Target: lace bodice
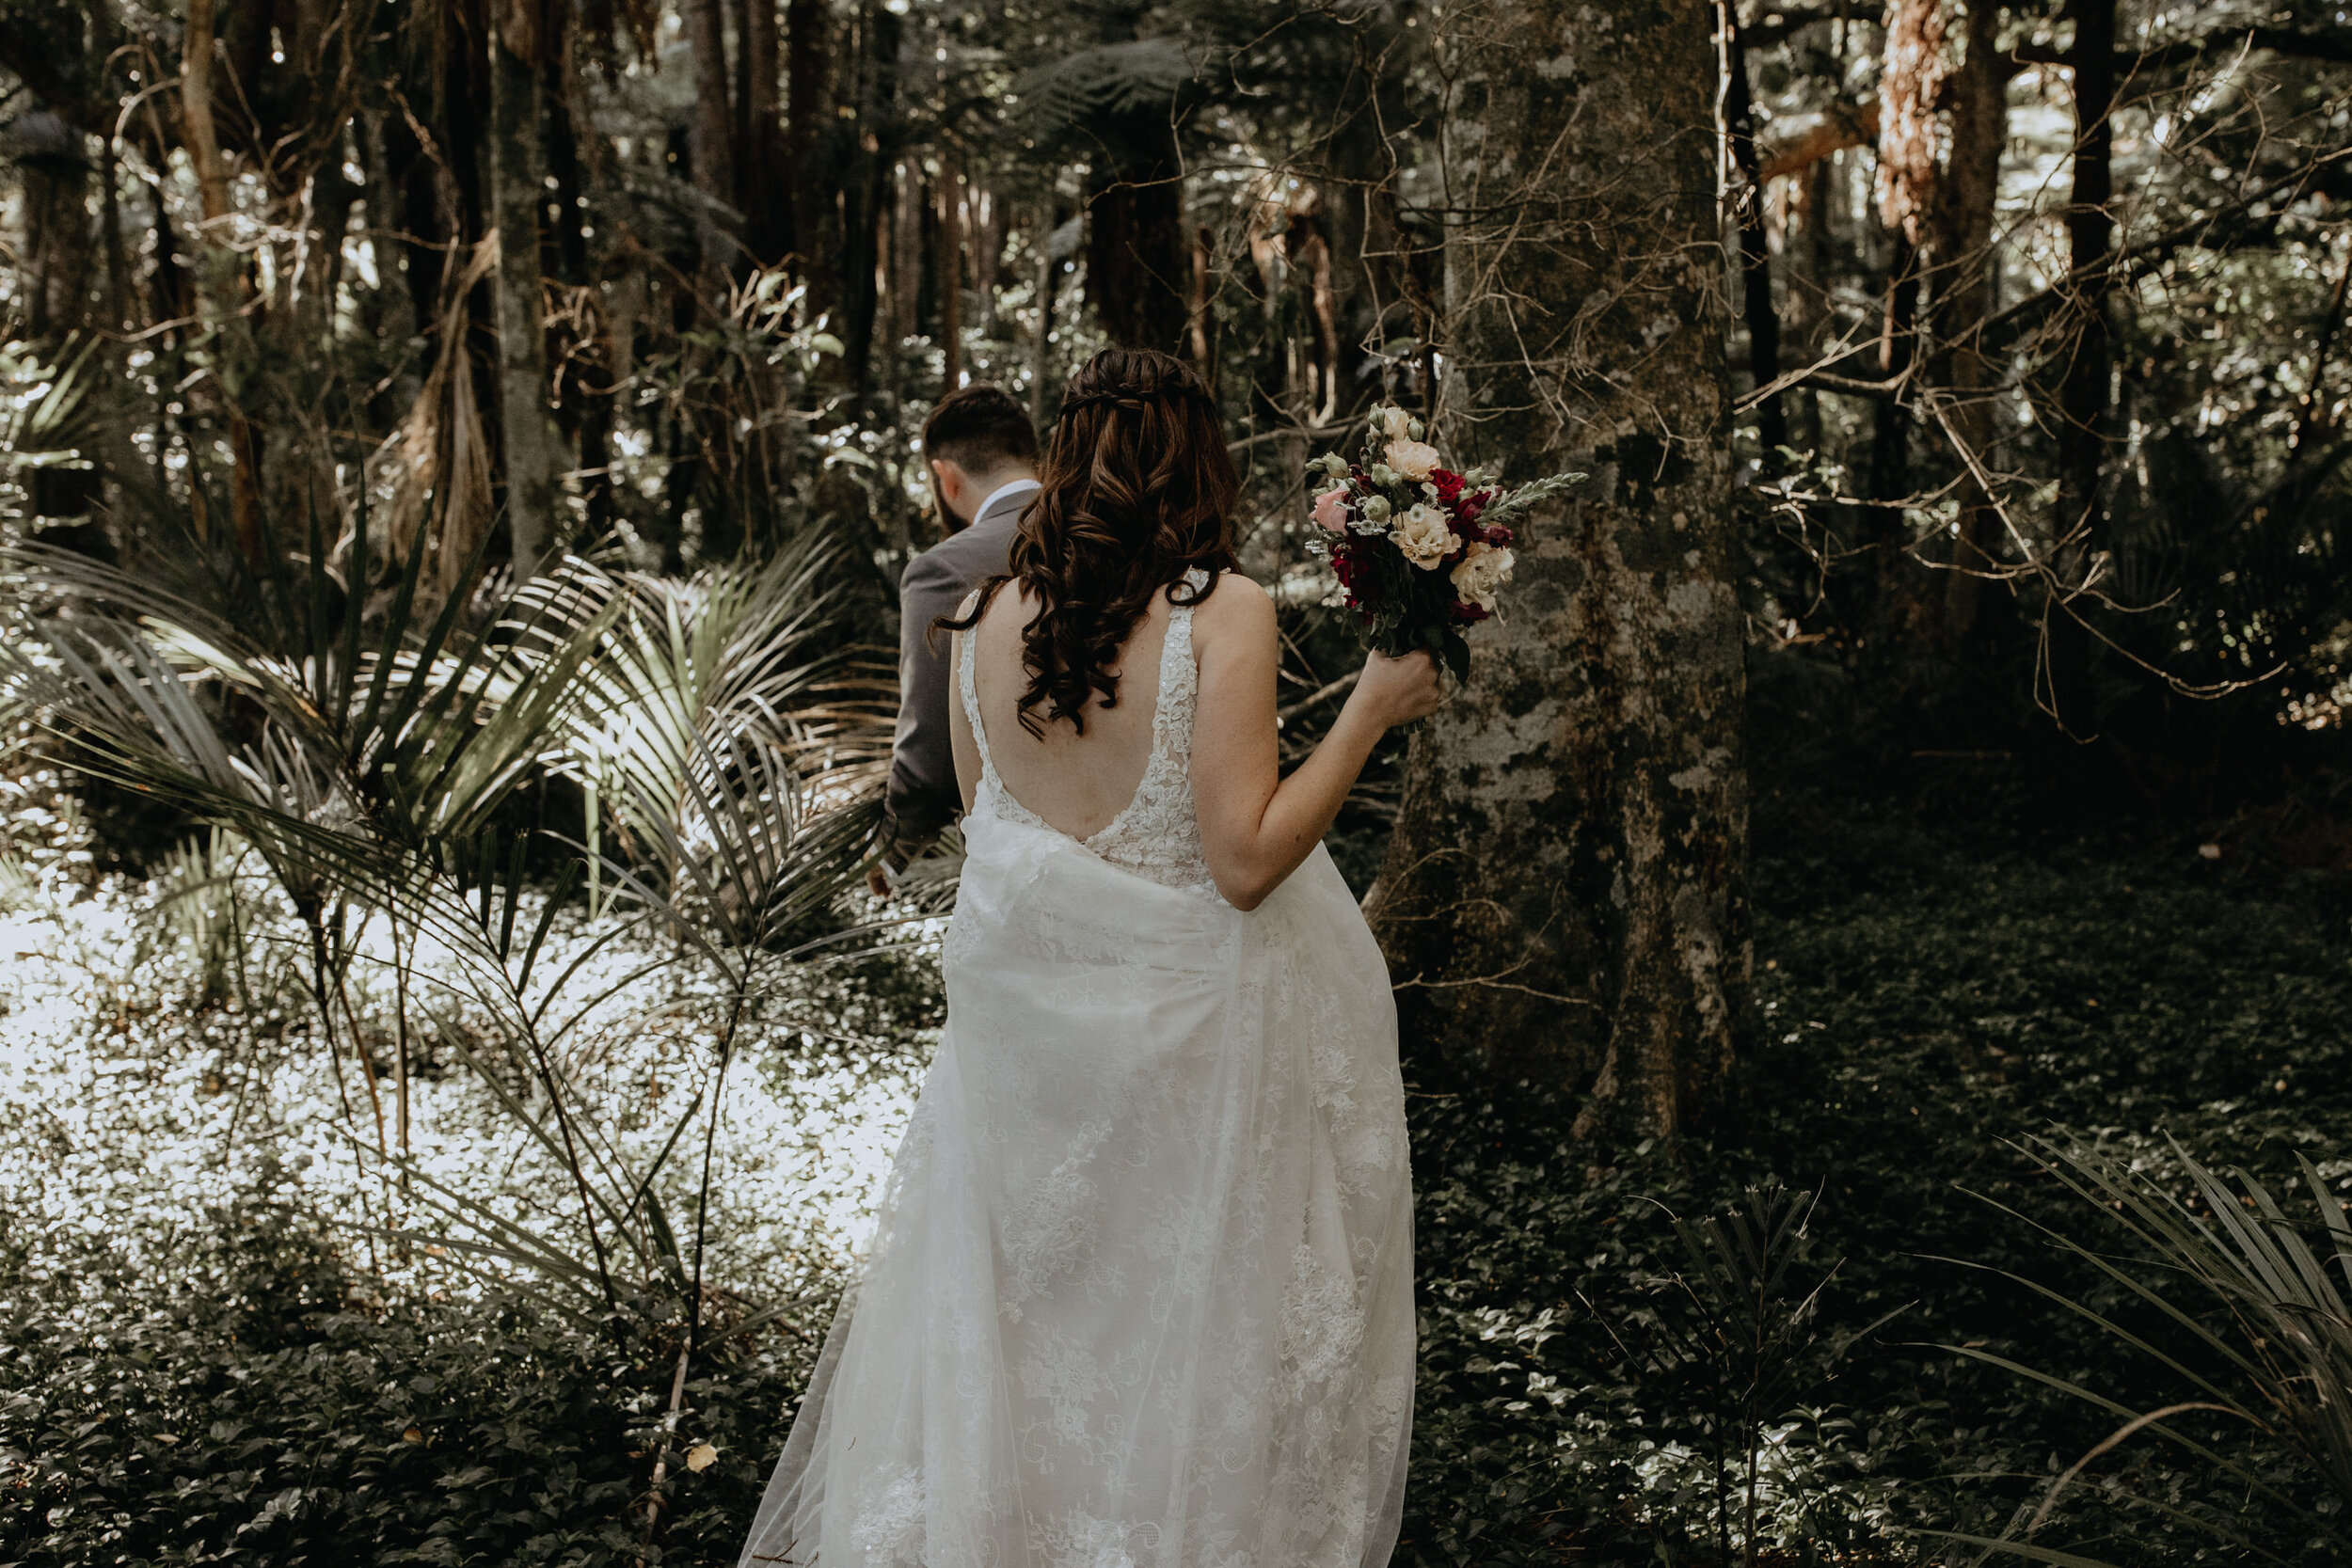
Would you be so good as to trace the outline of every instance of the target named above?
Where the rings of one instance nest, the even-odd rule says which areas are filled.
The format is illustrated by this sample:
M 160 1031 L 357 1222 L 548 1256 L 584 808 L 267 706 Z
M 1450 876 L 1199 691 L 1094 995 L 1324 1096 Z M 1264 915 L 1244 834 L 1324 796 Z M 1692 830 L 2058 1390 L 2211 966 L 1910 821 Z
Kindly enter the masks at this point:
M 1199 671 L 1191 647 L 1192 604 L 1172 604 L 1160 661 L 1150 755 L 1134 795 L 1106 826 L 1077 843 L 1112 864 L 1169 887 L 1214 887 L 1201 845 L 1189 770 Z M 1020 802 L 1005 786 L 993 764 L 978 704 L 971 645 L 973 630 L 957 632 L 955 654 L 961 699 L 980 760 L 981 775 L 972 809 L 1057 833 L 1061 833 Z M 1197 593 L 1208 583 L 1207 573 L 1194 567 L 1184 579 Z

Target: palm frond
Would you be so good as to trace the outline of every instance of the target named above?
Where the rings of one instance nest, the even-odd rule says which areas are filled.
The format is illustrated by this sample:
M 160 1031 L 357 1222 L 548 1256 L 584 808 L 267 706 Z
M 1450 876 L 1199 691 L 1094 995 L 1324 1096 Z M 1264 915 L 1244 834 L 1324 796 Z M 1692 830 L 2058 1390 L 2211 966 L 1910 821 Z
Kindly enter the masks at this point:
M 2029 1279 L 2020 1282 L 2180 1377 L 2196 1397 L 2144 1411 L 2085 1385 L 1974 1347 L 1947 1347 L 2057 1390 L 2120 1418 L 2117 1432 L 2053 1484 L 2042 1513 L 2092 1458 L 2144 1432 L 2196 1458 L 2239 1497 L 2260 1496 L 2283 1532 L 2352 1550 L 2340 1518 L 2352 1497 L 2352 1231 L 2340 1201 L 2306 1158 L 2296 1156 L 2321 1220 L 2315 1239 L 2288 1215 L 2265 1182 L 2243 1170 L 2216 1171 L 2172 1146 L 2190 1196 L 2184 1199 L 2155 1176 L 2099 1148 L 2032 1140 L 2027 1152 L 2131 1243 L 2136 1256 L 2122 1257 L 2049 1226 L 2038 1227 L 2065 1252 L 2091 1268 L 2176 1329 L 2183 1350 L 2172 1353 L 2086 1302 Z M 2331 1507 L 2313 1508 L 2265 1478 L 2264 1471 L 2184 1431 L 2174 1417 L 2196 1410 L 2227 1416 L 2278 1443 L 2330 1496 Z M 2164 1506 L 2160 1509 L 2242 1550 L 2283 1560 L 2244 1534 L 2227 1509 L 2209 1516 Z M 2038 1561 L 2063 1560 L 2026 1542 L 1980 1544 Z

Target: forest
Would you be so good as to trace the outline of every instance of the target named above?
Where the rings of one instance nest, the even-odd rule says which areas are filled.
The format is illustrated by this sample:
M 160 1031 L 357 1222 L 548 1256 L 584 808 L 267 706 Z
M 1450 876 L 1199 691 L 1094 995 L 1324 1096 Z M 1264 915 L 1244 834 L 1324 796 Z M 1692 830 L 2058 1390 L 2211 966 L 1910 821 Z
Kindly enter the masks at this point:
M 1507 482 L 1579 473 L 1519 528 L 1517 572 L 1446 706 L 1376 752 L 1327 842 L 1389 960 L 1408 1101 L 1419 1354 L 1399 1565 L 2336 1565 L 2352 1553 L 2352 22 L 2319 0 L 0 0 L 0 1565 L 735 1562 L 940 1036 L 956 835 L 871 892 L 898 696 L 899 573 L 943 534 L 919 433 L 944 395 L 993 383 L 1049 430 L 1074 372 L 1105 346 L 1174 353 L 1212 388 L 1242 480 L 1238 559 L 1277 605 L 1284 765 L 1332 725 L 1361 654 L 1311 516 L 1318 464 L 1393 404 L 1462 466 Z

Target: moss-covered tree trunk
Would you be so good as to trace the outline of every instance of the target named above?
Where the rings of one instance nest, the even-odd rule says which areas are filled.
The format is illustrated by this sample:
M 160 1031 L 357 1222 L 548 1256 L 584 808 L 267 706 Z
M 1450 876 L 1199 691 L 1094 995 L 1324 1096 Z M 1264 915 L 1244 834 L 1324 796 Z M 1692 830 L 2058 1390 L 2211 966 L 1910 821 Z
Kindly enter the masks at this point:
M 1372 911 L 1396 978 L 1408 1051 L 1422 1076 L 1506 1086 L 1521 1079 L 1583 1095 L 1582 1132 L 1670 1135 L 1703 1124 L 1727 1103 L 1750 993 L 1741 613 L 1735 590 L 1724 330 L 1726 272 L 1716 211 L 1716 55 L 1705 0 L 1631 0 L 1601 9 L 1560 0 L 1477 0 L 1447 8 L 1442 62 L 1453 84 L 1445 145 L 1450 220 L 1443 441 L 1462 460 L 1499 465 L 1510 480 L 1571 467 L 1592 474 L 1584 498 L 1529 519 L 1502 620 L 1475 633 L 1472 680 L 1414 736 L 1397 830 Z

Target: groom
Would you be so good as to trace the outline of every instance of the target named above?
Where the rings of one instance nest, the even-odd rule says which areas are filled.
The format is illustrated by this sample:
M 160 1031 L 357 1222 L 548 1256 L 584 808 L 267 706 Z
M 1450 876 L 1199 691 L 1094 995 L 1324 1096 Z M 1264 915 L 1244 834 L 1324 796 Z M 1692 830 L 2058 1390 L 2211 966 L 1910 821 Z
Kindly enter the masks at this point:
M 1022 405 L 998 387 L 972 384 L 945 396 L 922 429 L 922 445 L 946 538 L 909 562 L 901 577 L 901 695 L 887 787 L 882 859 L 868 870 L 868 885 L 878 896 L 961 808 L 950 743 L 947 638 L 930 634 L 934 619 L 954 613 L 964 597 L 985 578 L 1006 572 L 1017 522 L 1037 492 L 1037 436 Z

